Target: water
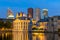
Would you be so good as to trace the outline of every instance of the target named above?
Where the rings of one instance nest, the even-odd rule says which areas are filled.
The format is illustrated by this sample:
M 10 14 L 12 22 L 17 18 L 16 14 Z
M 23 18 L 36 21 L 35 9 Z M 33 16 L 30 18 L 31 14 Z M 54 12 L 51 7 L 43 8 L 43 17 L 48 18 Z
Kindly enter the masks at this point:
M 18 31 L 14 32 L 0 32 L 0 40 L 60 40 L 60 36 L 58 34 L 48 33 L 34 33 L 25 31 L 21 31 L 17 32 Z

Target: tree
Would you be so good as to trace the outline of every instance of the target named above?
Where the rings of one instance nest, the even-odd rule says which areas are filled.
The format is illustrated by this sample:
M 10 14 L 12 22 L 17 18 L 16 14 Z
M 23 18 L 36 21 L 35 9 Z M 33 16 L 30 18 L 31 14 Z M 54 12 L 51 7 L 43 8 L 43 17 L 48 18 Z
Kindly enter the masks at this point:
M 5 25 L 4 23 L 5 27 L 6 28 L 11 28 L 12 24 L 10 21 L 6 21 Z
M 38 29 L 41 30 L 45 30 L 42 28 Z
M 37 28 L 32 28 L 32 30 L 35 30 Z
M 38 30 L 38 28 L 32 28 L 32 30 Z
M 0 27 L 1 29 L 4 25 L 4 23 L 1 19 L 0 21 Z

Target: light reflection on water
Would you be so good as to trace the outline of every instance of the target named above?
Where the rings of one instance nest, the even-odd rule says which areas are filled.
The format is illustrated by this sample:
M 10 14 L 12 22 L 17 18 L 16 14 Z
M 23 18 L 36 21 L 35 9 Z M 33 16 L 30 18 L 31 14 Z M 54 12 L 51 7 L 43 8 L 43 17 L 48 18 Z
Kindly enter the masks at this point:
M 0 40 L 59 40 L 58 34 L 46 33 L 33 33 L 25 31 L 20 31 L 18 32 L 1 32 L 0 35 Z
M 12 40 L 12 33 L 8 32 L 1 32 L 0 35 L 0 40 Z
M 45 34 L 43 33 L 33 33 L 32 38 L 32 40 L 47 40 Z

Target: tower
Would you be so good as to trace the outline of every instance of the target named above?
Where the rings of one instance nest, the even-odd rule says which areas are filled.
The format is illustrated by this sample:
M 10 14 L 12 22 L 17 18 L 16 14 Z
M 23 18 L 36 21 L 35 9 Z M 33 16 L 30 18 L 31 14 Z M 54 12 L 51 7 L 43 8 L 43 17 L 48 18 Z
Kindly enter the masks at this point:
M 48 9 L 43 9 L 43 13 L 44 19 L 48 18 Z
M 33 18 L 33 8 L 28 8 L 28 13 L 27 17 L 29 18 Z
M 40 8 L 36 8 L 35 11 L 35 17 L 36 21 L 39 21 L 41 17 L 40 14 L 41 16 L 40 12 Z
M 11 9 L 8 8 L 7 20 L 8 19 L 14 19 L 14 16 L 11 10 Z

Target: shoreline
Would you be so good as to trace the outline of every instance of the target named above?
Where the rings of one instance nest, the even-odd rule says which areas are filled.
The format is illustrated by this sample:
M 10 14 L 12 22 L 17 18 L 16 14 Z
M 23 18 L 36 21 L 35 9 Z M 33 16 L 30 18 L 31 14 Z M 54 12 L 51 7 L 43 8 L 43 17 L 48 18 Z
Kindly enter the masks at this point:
M 56 31 L 52 32 L 53 31 L 28 31 L 25 30 L 21 32 L 26 32 L 24 31 L 31 33 L 53 33 L 57 34 L 60 33 L 60 32 Z M 6 30 L 0 30 L 0 32 L 20 32 L 22 31 L 18 31 Z

